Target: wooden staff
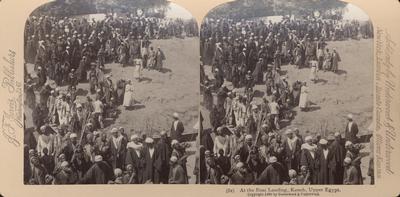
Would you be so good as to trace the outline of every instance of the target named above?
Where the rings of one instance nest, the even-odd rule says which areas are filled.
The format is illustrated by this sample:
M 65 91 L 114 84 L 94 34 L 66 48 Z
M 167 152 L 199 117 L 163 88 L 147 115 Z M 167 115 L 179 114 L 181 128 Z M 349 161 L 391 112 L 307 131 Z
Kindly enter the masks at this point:
M 88 120 L 90 116 L 87 110 L 86 111 L 86 116 L 82 125 L 82 130 L 81 134 L 80 139 L 77 146 L 81 145 L 85 131 L 85 127 Z M 74 159 L 76 155 L 77 148 L 76 147 L 73 153 L 73 157 L 72 155 L 71 159 L 70 163 L 71 161 L 71 164 Z

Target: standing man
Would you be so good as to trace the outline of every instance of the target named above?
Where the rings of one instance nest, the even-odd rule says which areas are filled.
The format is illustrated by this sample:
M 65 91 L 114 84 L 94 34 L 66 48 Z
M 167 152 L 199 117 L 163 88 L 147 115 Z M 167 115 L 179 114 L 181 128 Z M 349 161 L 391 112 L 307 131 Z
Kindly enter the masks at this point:
M 96 119 L 97 117 L 97 120 L 100 126 L 100 128 L 104 128 L 103 121 L 103 116 L 104 104 L 101 102 L 100 97 L 101 96 L 96 96 L 96 101 L 94 102 L 93 103 L 94 112 L 93 112 L 95 116 Z
M 167 137 L 167 132 L 165 131 L 161 131 L 160 134 L 160 139 L 157 144 L 156 147 L 158 153 L 159 153 L 158 157 L 158 161 L 156 164 L 156 170 L 158 171 L 160 178 L 160 183 L 166 184 L 168 183 L 169 173 L 169 159 L 171 156 L 171 149 L 170 144 Z
M 143 154 L 143 147 L 142 143 L 139 142 L 139 136 L 136 134 L 134 134 L 130 137 L 132 141 L 127 144 L 127 153 L 125 163 L 127 168 L 128 165 L 132 165 L 133 171 L 136 172 L 135 180 L 131 180 L 137 183 L 143 183 L 143 171 L 144 167 Z
M 320 146 L 318 150 L 318 154 L 319 171 L 318 184 L 322 185 L 331 184 L 336 184 L 332 182 L 330 182 L 332 179 L 330 177 L 331 174 L 329 173 L 330 171 L 329 169 L 330 165 L 329 165 L 333 157 L 333 156 L 332 152 L 328 149 L 328 144 L 327 146 L 328 141 L 324 139 L 321 139 L 319 142 Z
M 161 71 L 163 66 L 163 61 L 166 59 L 164 54 L 162 50 L 161 50 L 159 46 L 158 47 L 156 53 L 156 60 L 155 64 L 156 70 Z
M 305 138 L 305 142 L 302 146 L 302 156 L 301 154 L 300 164 L 301 166 L 305 166 L 309 169 L 310 175 L 311 184 L 318 184 L 318 156 L 316 150 L 317 150 L 317 146 L 316 145 L 312 143 L 312 138 L 311 136 L 308 136 Z
M 173 115 L 174 120 L 172 124 L 170 136 L 171 138 L 171 140 L 176 140 L 180 142 L 182 141 L 182 133 L 184 132 L 184 128 L 183 124 L 179 119 L 179 114 L 175 112 Z
M 301 146 L 299 142 L 297 137 L 295 137 L 293 131 L 290 129 L 289 129 L 285 132 L 287 137 L 283 144 L 283 151 L 285 155 L 285 162 L 287 170 L 293 169 L 294 170 L 298 171 L 299 169 L 299 164 L 300 146 Z
M 340 133 L 336 132 L 334 141 L 330 144 L 329 149 L 331 150 L 329 150 L 332 154 L 332 158 L 329 163 L 329 167 L 330 175 L 329 173 L 330 183 L 333 184 L 342 184 L 343 182 L 343 176 L 344 172 L 343 165 L 343 160 L 344 162 L 346 152 Z
M 143 150 L 144 162 L 144 168 L 143 181 L 146 182 L 150 182 L 155 184 L 159 184 L 160 182 L 160 177 L 155 167 L 156 167 L 156 163 L 158 158 L 158 154 L 154 146 L 154 140 L 151 138 L 147 137 L 145 140 L 145 146 Z
M 337 49 L 333 49 L 332 58 L 332 72 L 335 72 L 335 74 L 338 70 L 338 65 L 341 60 L 340 56 L 336 50 Z
M 353 121 L 353 116 L 352 114 L 348 114 L 347 116 L 348 122 L 345 129 L 345 137 L 346 141 L 349 141 L 353 143 L 354 144 L 356 144 L 358 140 L 357 136 L 358 132 L 358 127 L 356 123 L 354 122 Z
M 114 169 L 118 168 L 123 169 L 125 160 L 126 151 L 126 147 L 127 143 L 125 138 L 120 134 L 119 135 L 118 130 L 117 128 L 113 128 L 111 131 L 111 140 L 109 140 L 109 145 L 111 153 L 111 159 L 110 157 L 112 169 L 113 168 Z

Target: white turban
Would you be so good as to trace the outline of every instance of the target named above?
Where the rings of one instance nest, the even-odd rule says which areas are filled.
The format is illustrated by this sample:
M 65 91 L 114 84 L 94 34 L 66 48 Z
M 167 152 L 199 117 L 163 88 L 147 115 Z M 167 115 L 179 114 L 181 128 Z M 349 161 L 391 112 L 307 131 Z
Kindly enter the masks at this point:
M 63 161 L 60 166 L 62 167 L 66 167 L 70 164 L 66 161 Z
M 347 117 L 347 118 L 352 120 L 353 119 L 353 115 L 352 114 L 348 114 Z
M 346 141 L 345 143 L 345 147 L 348 146 L 352 145 L 353 143 L 350 141 Z
M 324 139 L 320 139 L 319 144 L 324 145 L 325 145 L 329 142 L 328 141 Z
M 287 129 L 285 132 L 285 134 L 293 134 L 293 131 L 291 129 Z
M 239 162 L 236 164 L 236 168 L 241 168 L 245 165 L 244 164 L 243 162 Z
M 245 136 L 245 140 L 252 140 L 253 136 L 252 138 L 252 135 L 249 134 Z
M 70 136 L 70 138 L 77 138 L 77 134 L 75 133 L 71 133 Z
M 145 139 L 145 143 L 153 143 L 154 141 L 152 138 L 148 137 Z
M 111 131 L 111 133 L 117 133 L 118 131 L 118 129 L 117 128 L 113 128 Z
M 269 158 L 269 163 L 273 163 L 277 162 L 277 158 L 274 156 L 273 156 Z
M 136 134 L 132 134 L 134 135 L 131 135 L 130 139 L 133 140 L 138 139 L 140 137 Z
M 312 136 L 306 136 L 305 138 L 305 142 L 312 141 Z
M 175 156 L 171 156 L 170 161 L 174 163 L 177 162 L 178 158 Z
M 123 175 L 122 174 L 122 170 L 120 168 L 116 168 L 114 171 L 114 175 L 117 176 Z
M 288 173 L 289 175 L 289 177 L 293 177 L 297 176 L 297 172 L 293 169 L 290 169 Z
M 96 155 L 94 160 L 96 161 L 94 162 L 99 162 L 103 160 L 103 157 L 100 155 Z
M 179 143 L 178 141 L 174 139 L 173 141 L 172 139 L 171 145 L 173 145 Z

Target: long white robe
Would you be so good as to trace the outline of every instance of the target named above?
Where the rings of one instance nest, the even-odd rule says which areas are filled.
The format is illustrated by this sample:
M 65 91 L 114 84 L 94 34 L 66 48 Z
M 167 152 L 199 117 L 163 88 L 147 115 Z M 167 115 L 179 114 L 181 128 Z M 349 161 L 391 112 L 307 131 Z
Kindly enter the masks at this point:
M 300 99 L 299 103 L 299 107 L 302 108 L 307 108 L 308 100 L 308 93 L 309 91 L 307 86 L 302 86 L 301 89 Z
M 318 74 L 317 76 L 318 70 L 318 62 L 314 60 L 310 61 L 311 66 L 310 73 L 310 80 L 313 81 L 318 80 Z
M 127 84 L 126 83 L 125 90 L 124 98 L 123 102 L 123 106 L 128 107 L 133 105 L 134 103 L 134 89 L 133 85 Z
M 136 79 L 140 79 L 141 77 L 142 67 L 142 63 L 143 63 L 142 59 L 134 59 L 134 67 L 135 65 L 134 78 Z
M 53 154 L 54 148 L 54 136 L 51 134 L 47 136 L 48 135 L 41 134 L 43 135 L 39 135 L 37 142 L 37 152 L 41 154 L 39 155 L 44 155 L 43 150 L 43 148 L 47 148 L 48 149 L 48 153 L 49 155 Z
M 216 136 L 214 140 L 214 145 L 213 149 L 214 153 L 219 153 L 219 151 L 221 148 L 224 152 L 224 155 L 227 155 L 228 154 L 229 142 L 229 138 L 228 138 L 221 136 Z

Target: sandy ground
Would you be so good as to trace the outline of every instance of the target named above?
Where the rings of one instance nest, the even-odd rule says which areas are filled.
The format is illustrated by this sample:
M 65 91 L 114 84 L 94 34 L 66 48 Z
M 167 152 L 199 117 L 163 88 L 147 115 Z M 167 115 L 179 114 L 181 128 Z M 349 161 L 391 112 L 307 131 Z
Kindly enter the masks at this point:
M 198 131 L 192 128 L 196 123 L 198 118 L 199 78 L 199 38 L 188 38 L 184 39 L 153 40 L 151 45 L 155 47 L 159 46 L 164 51 L 166 58 L 164 62 L 164 71 L 160 72 L 152 70 L 144 70 L 142 73 L 143 79 L 140 83 L 133 78 L 134 67 L 129 66 L 123 67 L 119 64 L 105 64 L 106 73 L 111 74 L 114 84 L 120 79 L 131 79 L 135 89 L 135 100 L 140 104 L 134 109 L 125 110 L 122 106 L 118 107 L 120 113 L 115 120 L 107 120 L 104 131 L 108 131 L 115 127 L 123 126 L 128 133 L 132 128 L 136 132 L 145 132 L 148 136 L 157 135 L 159 131 L 164 130 L 169 131 L 173 122 L 172 115 L 174 112 L 178 112 L 185 127 L 185 133 L 194 133 Z M 191 147 L 187 150 L 190 154 L 187 165 L 189 175 L 191 176 L 190 183 L 194 183 L 195 180 L 192 174 L 195 160 L 194 153 L 196 149 L 195 143 L 190 143 Z M 83 83 L 78 85 L 77 90 L 82 93 L 76 98 L 83 101 L 88 94 L 89 87 L 89 83 Z M 31 110 L 25 106 L 25 113 L 27 116 L 27 128 L 32 126 Z M 28 72 L 35 76 L 33 73 L 33 65 L 28 65 Z
M 311 104 L 309 111 L 305 112 L 300 111 L 298 107 L 294 107 L 295 118 L 289 122 L 282 122 L 284 129 L 289 128 L 298 128 L 303 135 L 309 132 L 311 134 L 320 133 L 324 136 L 337 132 L 341 132 L 343 136 L 346 123 L 346 114 L 352 113 L 355 121 L 359 127 L 359 135 L 364 135 L 372 132 L 366 130 L 370 125 L 372 121 L 373 103 L 373 42 L 370 38 L 369 40 L 333 42 L 329 42 L 327 47 L 331 49 L 336 48 L 341 57 L 338 74 L 320 71 L 318 75 L 320 79 L 317 83 L 313 83 L 309 80 L 310 72 L 310 68 L 297 69 L 292 65 L 282 66 L 282 73 L 288 77 L 289 85 L 297 80 L 302 81 L 306 81 L 310 92 L 308 97 Z M 265 85 L 258 85 L 253 89 L 258 90 L 257 95 L 256 102 L 261 104 L 261 100 L 264 95 Z M 369 156 L 362 158 L 362 164 L 363 176 L 366 177 L 365 183 L 369 183 L 369 177 L 365 175 L 368 166 Z M 205 119 L 204 125 L 205 129 L 209 127 L 209 113 L 202 107 L 202 113 Z M 369 155 L 369 144 L 365 144 L 366 148 L 362 150 L 363 155 Z M 210 77 L 210 67 L 206 66 L 206 73 Z M 231 83 L 227 82 L 225 85 L 230 89 L 232 89 Z

